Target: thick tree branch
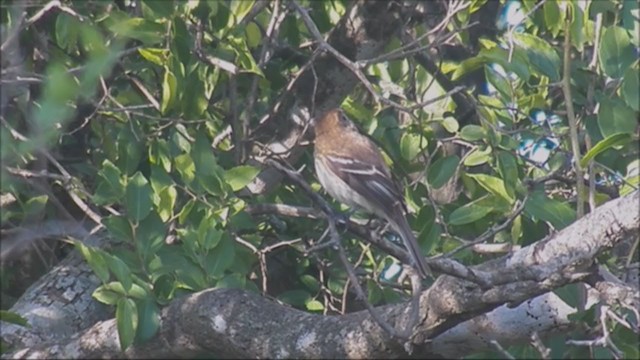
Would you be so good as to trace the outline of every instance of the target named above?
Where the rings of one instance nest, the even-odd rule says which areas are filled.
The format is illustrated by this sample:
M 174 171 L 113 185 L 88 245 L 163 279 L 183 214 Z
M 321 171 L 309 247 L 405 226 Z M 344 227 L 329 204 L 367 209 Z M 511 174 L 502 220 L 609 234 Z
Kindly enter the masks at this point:
M 9 355 L 13 357 L 47 358 L 54 357 L 148 357 L 193 356 L 201 354 L 215 354 L 221 357 L 249 357 L 272 358 L 276 357 L 309 358 L 329 357 L 374 358 L 407 356 L 402 346 L 390 338 L 371 318 L 368 312 L 363 311 L 342 316 L 323 316 L 307 313 L 276 304 L 258 295 L 240 290 L 220 289 L 205 291 L 181 298 L 163 310 L 160 333 L 148 343 L 134 346 L 123 353 L 119 352 L 115 320 L 101 322 L 65 341 L 55 341 L 44 346 L 27 348 Z M 432 339 L 447 336 L 447 330 L 464 321 L 493 310 L 522 314 L 533 302 L 522 303 L 569 283 L 583 280 L 588 274 L 580 272 L 600 253 L 607 250 L 638 231 L 640 222 L 639 208 L 640 192 L 636 191 L 628 196 L 608 202 L 550 238 L 521 249 L 510 256 L 473 267 L 475 271 L 512 272 L 522 279 L 537 277 L 538 281 L 527 280 L 496 286 L 486 290 L 469 281 L 447 276 L 440 277 L 431 288 L 421 294 L 421 323 L 417 328 L 417 336 L 413 339 L 416 356 L 428 356 L 442 351 Z M 402 303 L 378 307 L 379 312 L 385 320 L 397 327 L 402 327 L 409 319 L 407 305 Z M 456 331 L 476 331 L 480 320 L 463 326 Z M 498 308 L 502 305 L 519 305 L 517 309 Z M 547 328 L 558 330 L 558 326 L 547 324 Z M 564 307 L 563 314 L 570 311 Z

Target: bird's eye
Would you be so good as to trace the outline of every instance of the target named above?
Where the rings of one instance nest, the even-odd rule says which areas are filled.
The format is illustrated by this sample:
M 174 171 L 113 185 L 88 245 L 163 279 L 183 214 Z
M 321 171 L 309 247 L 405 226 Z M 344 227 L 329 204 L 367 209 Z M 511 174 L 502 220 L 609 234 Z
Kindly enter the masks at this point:
M 354 124 L 347 118 L 343 112 L 340 112 L 339 115 L 339 120 L 341 126 L 348 128 L 355 128 Z

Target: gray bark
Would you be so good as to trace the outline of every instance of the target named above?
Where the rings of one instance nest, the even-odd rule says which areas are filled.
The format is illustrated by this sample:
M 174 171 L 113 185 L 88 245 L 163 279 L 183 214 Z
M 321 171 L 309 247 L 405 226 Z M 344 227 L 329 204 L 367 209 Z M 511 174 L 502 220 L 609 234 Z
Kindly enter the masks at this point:
M 420 321 L 409 346 L 389 337 L 365 311 L 339 316 L 323 316 L 304 312 L 280 305 L 251 292 L 227 289 L 208 290 L 183 297 L 163 310 L 160 332 L 147 343 L 133 346 L 123 353 L 119 348 L 115 320 L 100 321 L 88 329 L 62 341 L 51 336 L 49 343 L 22 349 L 6 356 L 35 358 L 118 357 L 189 357 L 211 353 L 221 357 L 266 358 L 386 358 L 407 356 L 406 349 L 412 349 L 413 355 L 423 357 L 438 354 L 461 356 L 477 349 L 485 342 L 477 337 L 477 331 L 482 330 L 483 338 L 508 343 L 527 340 L 534 331 L 559 331 L 569 324 L 566 316 L 573 311 L 549 292 L 567 284 L 586 279 L 585 269 L 591 264 L 596 256 L 637 233 L 640 222 L 640 192 L 636 191 L 628 196 L 610 201 L 551 237 L 517 251 L 511 256 L 476 266 L 472 270 L 494 273 L 513 273 L 514 282 L 482 287 L 469 281 L 449 276 L 440 276 L 432 286 L 420 295 Z M 377 308 L 385 320 L 401 330 L 409 321 L 409 305 L 402 303 Z M 609 291 L 608 296 L 638 299 L 637 289 L 627 288 L 618 292 Z M 508 332 L 508 326 L 521 327 L 524 331 Z M 551 319 L 535 319 L 541 315 L 547 315 Z M 459 346 L 467 340 L 467 346 Z

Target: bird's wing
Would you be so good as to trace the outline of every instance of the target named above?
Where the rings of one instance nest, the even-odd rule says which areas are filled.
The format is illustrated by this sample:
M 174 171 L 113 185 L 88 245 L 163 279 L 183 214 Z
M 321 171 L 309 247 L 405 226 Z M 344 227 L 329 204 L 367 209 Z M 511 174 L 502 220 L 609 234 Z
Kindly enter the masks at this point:
M 325 163 L 331 171 L 351 187 L 357 193 L 372 203 L 376 204 L 379 209 L 392 209 L 397 207 L 404 208 L 403 199 L 401 192 L 392 180 L 388 170 L 384 164 L 377 161 L 365 161 L 358 159 L 342 157 L 334 154 L 326 156 Z

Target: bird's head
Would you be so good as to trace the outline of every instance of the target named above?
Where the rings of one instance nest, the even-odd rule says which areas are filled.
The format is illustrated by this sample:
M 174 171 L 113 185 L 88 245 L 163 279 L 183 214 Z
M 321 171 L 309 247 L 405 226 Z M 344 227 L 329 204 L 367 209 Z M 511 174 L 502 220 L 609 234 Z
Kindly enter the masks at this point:
M 356 127 L 353 123 L 344 113 L 340 108 L 336 108 L 328 111 L 314 119 L 313 123 L 316 136 L 322 134 L 324 135 L 336 132 L 353 131 L 357 131 Z

